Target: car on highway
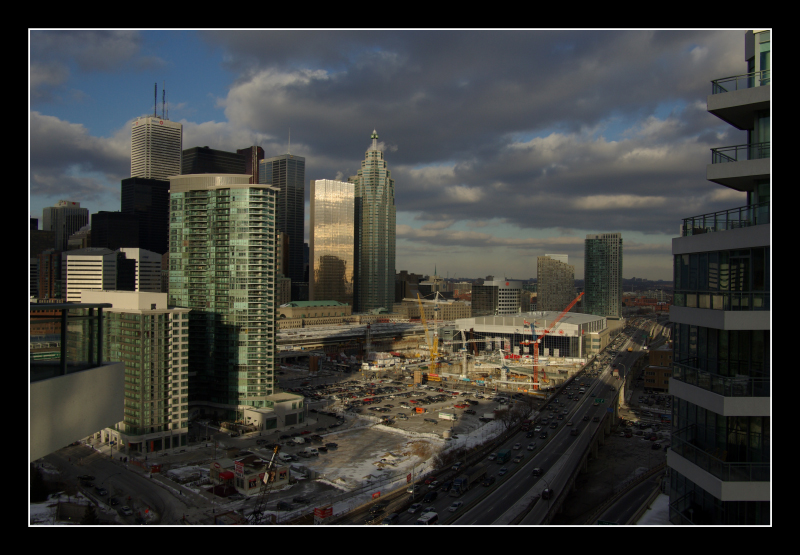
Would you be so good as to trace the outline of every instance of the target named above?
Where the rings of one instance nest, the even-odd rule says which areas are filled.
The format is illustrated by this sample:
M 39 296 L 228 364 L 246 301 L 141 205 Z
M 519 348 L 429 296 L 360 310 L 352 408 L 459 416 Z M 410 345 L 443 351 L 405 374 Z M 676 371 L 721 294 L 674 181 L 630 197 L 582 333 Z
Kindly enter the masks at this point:
M 491 453 L 487 458 L 488 461 L 494 461 L 497 457 L 497 453 Z
M 542 475 L 542 469 L 538 467 L 532 470 L 532 476 L 536 476 L 537 477 Z
M 514 450 L 518 450 L 521 449 L 521 444 L 519 443 L 515 443 L 513 447 Z
M 592 419 L 592 422 L 599 422 L 599 418 L 598 416 L 594 416 Z
M 462 467 L 463 463 L 464 462 L 457 462 L 450 468 L 454 471 L 458 471 Z
M 508 473 L 508 468 L 504 467 L 502 467 L 498 472 L 497 476 L 503 476 Z
M 583 420 L 583 421 L 587 421 L 589 420 L 589 416 L 588 415 L 584 415 Z
M 441 490 L 443 492 L 449 492 L 452 486 L 452 481 L 447 481 L 443 483 Z
M 451 512 L 455 512 L 457 511 L 463 506 L 463 502 L 459 501 L 455 501 L 457 502 L 452 503 L 448 509 Z
M 534 432 L 538 432 L 542 431 L 543 427 L 544 426 L 538 425 L 537 425 L 534 430 Z
M 497 477 L 493 476 L 488 476 L 483 480 L 482 484 L 484 487 L 488 487 L 495 483 Z
M 548 437 L 548 433 L 547 431 L 543 431 L 540 435 L 539 438 L 542 439 L 546 439 Z
M 556 429 L 558 427 L 558 423 L 556 422 L 552 422 L 549 427 L 552 429 Z
M 381 513 L 388 507 L 389 503 L 387 502 L 380 502 L 372 507 L 369 511 L 371 515 L 376 515 Z
M 523 454 L 519 454 L 511 461 L 514 463 L 519 463 L 523 460 L 524 456 Z
M 441 484 L 441 482 L 437 480 L 434 480 L 428 484 L 428 488 L 430 489 L 434 489 L 438 488 Z
M 530 431 L 526 433 L 526 438 L 531 438 L 535 437 L 535 431 Z

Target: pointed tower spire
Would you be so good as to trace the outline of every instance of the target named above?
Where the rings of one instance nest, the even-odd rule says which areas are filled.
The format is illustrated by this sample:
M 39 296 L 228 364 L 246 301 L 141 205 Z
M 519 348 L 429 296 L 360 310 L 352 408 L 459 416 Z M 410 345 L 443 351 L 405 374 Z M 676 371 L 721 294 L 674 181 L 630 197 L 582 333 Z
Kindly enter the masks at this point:
M 370 150 L 378 150 L 377 144 L 378 138 L 378 136 L 376 130 L 374 129 L 372 134 L 371 137 L 372 141 L 372 145 Z

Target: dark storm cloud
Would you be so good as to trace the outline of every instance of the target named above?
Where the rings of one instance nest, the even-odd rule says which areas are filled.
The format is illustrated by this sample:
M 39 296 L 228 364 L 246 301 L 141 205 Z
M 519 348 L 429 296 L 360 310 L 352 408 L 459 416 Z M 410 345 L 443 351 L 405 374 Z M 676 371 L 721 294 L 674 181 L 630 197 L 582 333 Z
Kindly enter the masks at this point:
M 703 179 L 709 148 L 739 141 L 729 127 L 704 111 L 711 79 L 742 71 L 741 32 L 630 32 L 620 31 L 572 32 L 315 32 L 215 32 L 204 35 L 209 42 L 227 48 L 229 64 L 245 71 L 222 102 L 231 124 L 277 135 L 288 129 L 305 144 L 309 173 L 352 175 L 357 168 L 373 126 L 386 144 L 386 158 L 397 182 L 397 209 L 423 213 L 423 219 L 439 221 L 502 217 L 521 228 L 574 227 L 578 217 L 581 228 L 638 230 L 648 233 L 674 233 L 675 222 L 708 194 L 709 185 Z M 347 167 L 332 167 L 336 160 L 347 161 Z M 324 154 L 325 161 L 317 166 L 316 154 Z
M 52 100 L 59 86 L 66 81 L 70 73 L 69 64 L 74 64 L 79 71 L 87 72 L 100 71 L 118 71 L 128 67 L 128 62 L 133 62 L 133 70 L 143 70 L 163 66 L 164 61 L 154 55 L 139 57 L 142 43 L 142 38 L 138 31 L 113 31 L 97 30 L 75 31 L 71 30 L 57 31 L 44 31 L 32 30 L 30 34 L 30 81 L 32 102 Z
M 130 139 L 127 125 L 112 138 L 100 138 L 91 136 L 83 125 L 71 123 L 33 111 L 30 116 L 30 149 L 31 171 L 30 187 L 32 195 L 72 197 L 82 200 L 93 200 L 106 193 L 118 194 L 119 180 L 130 175 Z

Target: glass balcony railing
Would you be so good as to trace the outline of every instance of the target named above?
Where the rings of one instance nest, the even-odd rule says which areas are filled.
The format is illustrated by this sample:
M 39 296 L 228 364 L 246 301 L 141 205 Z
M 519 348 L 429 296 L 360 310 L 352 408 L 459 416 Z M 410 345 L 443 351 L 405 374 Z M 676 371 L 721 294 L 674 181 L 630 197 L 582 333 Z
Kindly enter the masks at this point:
M 102 365 L 102 309 L 113 307 L 108 303 L 31 303 L 30 308 L 30 381 L 35 382 L 40 380 L 98 367 Z
M 734 361 L 701 360 L 694 357 L 673 363 L 673 369 L 672 378 L 677 380 L 726 397 L 770 397 L 770 380 L 768 376 L 763 376 L 758 370 L 745 365 L 738 369 L 739 363 Z M 700 368 L 700 366 L 710 366 L 717 368 L 723 363 L 730 369 L 734 376 L 720 374 Z M 740 374 L 736 374 L 737 371 L 748 372 Z
M 770 224 L 770 216 L 769 203 L 765 202 L 692 217 L 683 219 L 682 236 L 689 236 L 767 224 Z
M 770 292 L 710 291 L 675 291 L 672 305 L 677 307 L 698 308 L 729 311 L 751 311 L 770 310 Z
M 736 482 L 770 482 L 770 462 L 727 462 L 731 455 L 728 450 L 717 447 L 704 448 L 703 444 L 696 439 L 696 425 L 691 425 L 672 433 L 670 450 L 681 456 L 708 473 L 723 481 Z M 732 445 L 730 449 L 735 449 L 737 445 Z
M 753 88 L 759 86 L 771 85 L 771 70 L 764 70 L 762 71 L 712 80 L 712 94 L 717 94 L 729 92 L 737 90 Z
M 694 502 L 694 492 L 690 492 L 685 494 L 669 504 L 669 519 L 672 524 L 677 525 L 692 525 L 696 523 L 693 520 L 695 511 L 699 515 L 702 513 L 696 508 L 697 506 Z
M 770 141 L 766 142 L 729 146 L 711 149 L 712 157 L 712 164 L 734 162 L 770 158 Z

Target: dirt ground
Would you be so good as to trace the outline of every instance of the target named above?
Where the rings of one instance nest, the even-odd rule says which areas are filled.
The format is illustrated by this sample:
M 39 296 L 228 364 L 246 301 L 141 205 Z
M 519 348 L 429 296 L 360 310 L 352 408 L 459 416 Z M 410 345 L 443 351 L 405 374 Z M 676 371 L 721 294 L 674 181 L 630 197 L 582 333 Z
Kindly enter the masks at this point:
M 657 451 L 652 449 L 652 442 L 637 436 L 630 438 L 619 437 L 619 430 L 606 438 L 605 445 L 600 447 L 597 459 L 589 461 L 587 471 L 576 479 L 575 488 L 566 499 L 562 512 L 557 515 L 551 523 L 556 524 L 584 524 L 596 509 L 613 495 L 614 490 L 638 474 L 665 461 L 667 452 L 662 449 Z

